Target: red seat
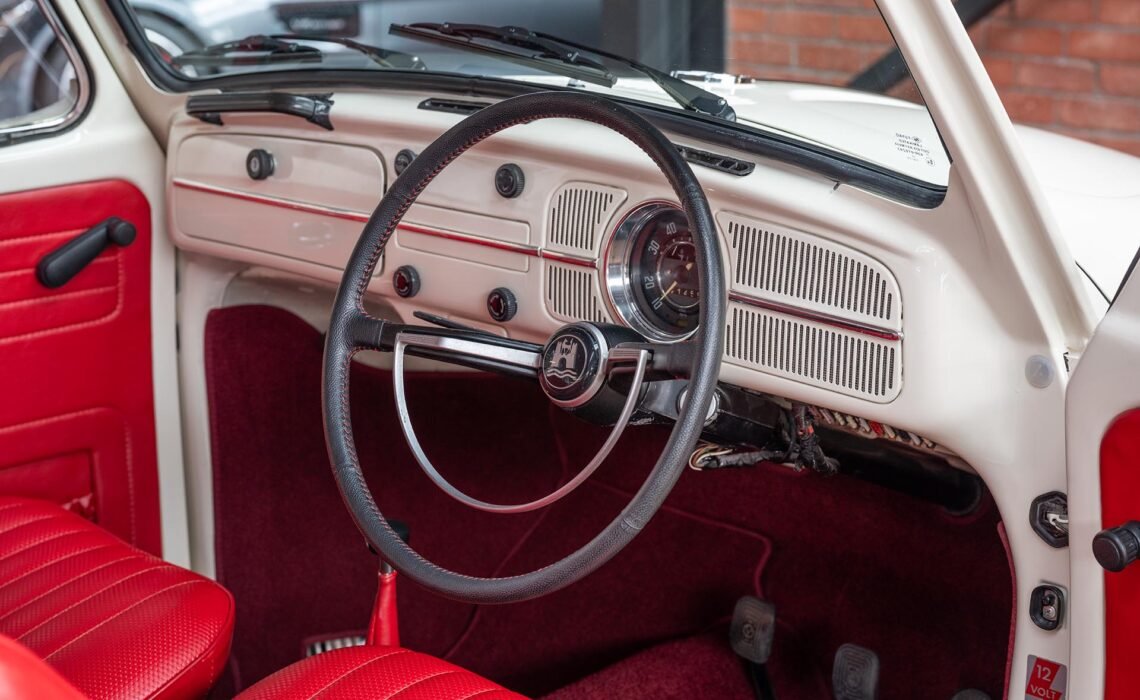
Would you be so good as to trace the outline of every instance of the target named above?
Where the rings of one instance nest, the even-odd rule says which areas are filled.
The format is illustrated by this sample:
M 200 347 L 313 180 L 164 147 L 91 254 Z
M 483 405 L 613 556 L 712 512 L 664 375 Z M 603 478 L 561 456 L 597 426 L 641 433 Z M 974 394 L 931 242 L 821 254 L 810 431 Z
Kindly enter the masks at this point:
M 232 596 L 218 584 L 135 549 L 91 523 L 50 503 L 0 496 L 0 633 L 19 641 L 92 700 L 107 698 L 184 698 L 204 695 L 217 678 L 226 662 L 232 633 L 234 609 Z
M 431 656 L 396 647 L 362 646 L 341 649 L 323 653 L 292 665 L 266 678 L 239 695 L 236 700 L 307 700 L 318 696 L 332 700 L 385 700 L 398 696 L 399 700 L 465 700 L 476 697 L 480 700 L 526 700 L 522 697 L 473 673 Z

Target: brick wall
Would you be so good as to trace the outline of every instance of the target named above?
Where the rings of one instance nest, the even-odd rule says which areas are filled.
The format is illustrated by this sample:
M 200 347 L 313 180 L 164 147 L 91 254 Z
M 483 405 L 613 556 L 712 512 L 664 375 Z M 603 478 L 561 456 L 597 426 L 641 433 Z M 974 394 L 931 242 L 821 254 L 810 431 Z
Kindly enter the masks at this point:
M 1140 0 L 1009 0 L 969 31 L 1013 120 L 1081 138 L 1140 155 Z M 872 0 L 728 0 L 729 70 L 768 79 L 787 79 L 843 85 L 894 46 Z M 914 97 L 909 79 L 890 92 L 905 97 Z

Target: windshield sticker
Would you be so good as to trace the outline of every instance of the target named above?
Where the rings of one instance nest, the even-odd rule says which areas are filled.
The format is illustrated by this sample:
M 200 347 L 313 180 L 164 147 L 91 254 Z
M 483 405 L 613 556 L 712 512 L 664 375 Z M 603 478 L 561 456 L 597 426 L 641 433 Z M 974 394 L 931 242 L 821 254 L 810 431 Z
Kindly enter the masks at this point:
M 896 150 L 903 154 L 907 159 L 916 162 L 923 162 L 927 165 L 933 167 L 935 164 L 930 148 L 924 144 L 922 137 L 900 133 L 896 132 L 894 144 Z
M 1064 700 L 1067 683 L 1067 666 L 1042 658 L 1030 655 L 1028 659 L 1027 682 L 1025 693 L 1026 700 Z

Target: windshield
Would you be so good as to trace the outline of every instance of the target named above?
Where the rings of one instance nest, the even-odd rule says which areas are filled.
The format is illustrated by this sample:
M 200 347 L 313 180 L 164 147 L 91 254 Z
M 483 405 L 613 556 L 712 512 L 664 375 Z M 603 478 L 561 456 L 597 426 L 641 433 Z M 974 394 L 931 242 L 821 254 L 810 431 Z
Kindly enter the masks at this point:
M 933 124 L 876 8 L 868 1 L 804 10 L 796 1 L 744 4 L 736 0 L 662 0 L 653 3 L 595 0 L 311 0 L 307 2 L 262 0 L 222 3 L 215 0 L 128 0 L 153 51 L 183 77 L 204 82 L 238 72 L 315 70 L 426 71 L 593 91 L 760 133 L 773 134 L 866 162 L 923 183 L 946 186 L 950 163 Z

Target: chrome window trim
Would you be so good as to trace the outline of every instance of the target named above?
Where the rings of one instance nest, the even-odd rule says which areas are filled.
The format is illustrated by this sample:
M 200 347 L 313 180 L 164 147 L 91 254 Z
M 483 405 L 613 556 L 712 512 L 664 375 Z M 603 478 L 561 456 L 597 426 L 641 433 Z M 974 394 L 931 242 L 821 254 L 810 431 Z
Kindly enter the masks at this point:
M 48 26 L 55 35 L 73 68 L 76 77 L 77 91 L 75 102 L 66 113 L 43 119 L 16 124 L 5 127 L 0 125 L 0 146 L 18 142 L 29 137 L 43 135 L 65 130 L 79 121 L 87 111 L 92 95 L 92 81 L 89 68 L 55 9 L 54 5 L 48 0 L 33 0 L 38 6 Z

